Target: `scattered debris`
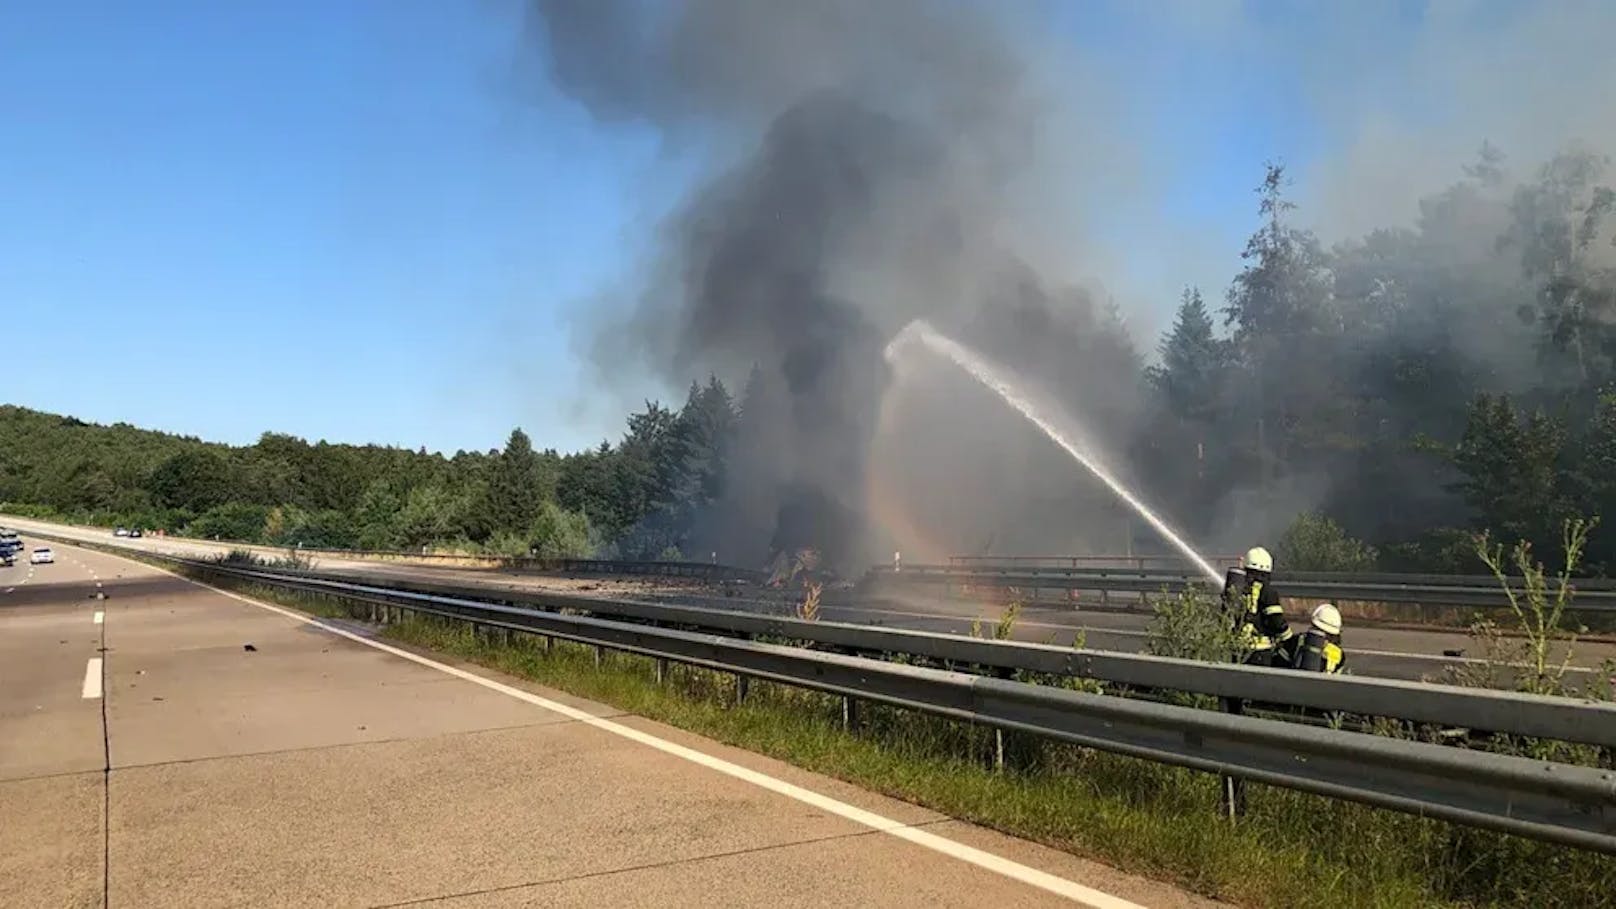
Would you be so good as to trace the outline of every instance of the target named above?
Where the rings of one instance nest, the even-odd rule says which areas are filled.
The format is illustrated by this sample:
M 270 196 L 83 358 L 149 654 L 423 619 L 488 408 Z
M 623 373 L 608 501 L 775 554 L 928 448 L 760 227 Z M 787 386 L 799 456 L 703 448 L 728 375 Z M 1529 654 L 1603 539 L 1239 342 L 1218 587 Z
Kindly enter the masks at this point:
M 245 643 L 243 649 L 247 652 L 256 652 L 257 648 L 251 643 Z
M 151 699 L 154 701 L 162 701 L 166 700 L 163 697 L 159 696 L 155 696 Z

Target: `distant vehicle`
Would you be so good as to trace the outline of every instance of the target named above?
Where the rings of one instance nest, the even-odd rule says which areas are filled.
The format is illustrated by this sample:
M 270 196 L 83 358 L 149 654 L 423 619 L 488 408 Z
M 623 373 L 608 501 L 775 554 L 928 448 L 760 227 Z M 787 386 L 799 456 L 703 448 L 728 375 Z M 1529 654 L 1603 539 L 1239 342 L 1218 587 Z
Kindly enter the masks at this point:
M 119 527 L 114 532 L 115 537 L 125 537 L 130 536 L 130 532 L 127 528 Z
M 142 530 L 138 529 L 132 529 L 128 531 L 127 536 L 133 538 L 139 538 L 143 536 Z
M 33 550 L 30 559 L 30 564 L 45 564 L 54 562 L 54 556 L 52 550 L 46 547 L 40 547 Z

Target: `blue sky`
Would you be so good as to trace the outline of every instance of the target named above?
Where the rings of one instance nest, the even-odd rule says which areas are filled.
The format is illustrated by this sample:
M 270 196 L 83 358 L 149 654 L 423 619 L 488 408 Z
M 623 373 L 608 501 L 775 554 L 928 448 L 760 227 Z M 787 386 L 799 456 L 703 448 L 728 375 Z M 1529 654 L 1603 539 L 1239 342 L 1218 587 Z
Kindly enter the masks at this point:
M 494 447 L 519 423 L 542 445 L 573 450 L 619 434 L 623 412 L 596 402 L 593 376 L 573 352 L 572 317 L 596 291 L 622 279 L 647 242 L 649 175 L 667 172 L 651 135 L 599 126 L 531 73 L 517 70 L 520 23 L 512 3 L 358 0 L 8 3 L 0 12 L 0 305 L 6 309 L 6 391 L 0 400 L 102 422 L 122 421 L 242 444 L 267 429 L 334 441 L 391 443 L 445 450 Z M 1052 34 L 1129 76 L 1127 114 L 1164 181 L 1158 216 L 1179 221 L 1202 237 L 1208 257 L 1183 272 L 1219 294 L 1254 219 L 1251 193 L 1265 158 L 1283 157 L 1304 172 L 1326 134 L 1303 94 L 1278 77 L 1283 55 L 1228 55 L 1197 26 L 1167 26 L 1143 4 L 1055 5 Z M 1147 220 L 1120 221 L 1112 240 L 1141 250 L 1121 268 L 1161 282 L 1163 249 L 1150 247 Z M 1258 6 L 1245 15 L 1278 32 L 1316 33 L 1307 16 Z

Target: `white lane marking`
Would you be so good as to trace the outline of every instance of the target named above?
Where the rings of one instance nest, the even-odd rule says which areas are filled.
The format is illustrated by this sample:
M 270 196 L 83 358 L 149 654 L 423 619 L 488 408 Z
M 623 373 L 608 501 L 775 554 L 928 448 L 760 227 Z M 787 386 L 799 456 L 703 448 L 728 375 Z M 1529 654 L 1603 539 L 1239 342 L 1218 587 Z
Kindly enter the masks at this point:
M 96 611 L 94 614 L 93 621 L 95 625 L 100 625 L 104 623 L 104 611 Z
M 102 697 L 102 658 L 97 657 L 88 659 L 83 683 L 82 694 L 83 699 L 93 699 Z
M 1097 909 L 1145 909 L 1138 904 L 874 813 L 745 767 L 525 691 L 325 623 L 299 613 L 186 578 L 173 575 L 211 591 L 461 679 L 727 775 L 911 843 Z

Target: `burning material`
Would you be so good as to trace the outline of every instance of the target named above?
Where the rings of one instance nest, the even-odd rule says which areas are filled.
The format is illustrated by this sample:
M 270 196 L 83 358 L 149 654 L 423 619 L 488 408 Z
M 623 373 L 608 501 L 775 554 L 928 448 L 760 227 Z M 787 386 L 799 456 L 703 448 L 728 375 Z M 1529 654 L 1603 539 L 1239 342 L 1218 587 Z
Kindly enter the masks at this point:
M 821 557 L 819 550 L 813 547 L 805 547 L 792 552 L 780 551 L 771 564 L 771 573 L 766 585 L 777 588 L 792 586 L 801 577 L 805 581 L 820 569 Z
M 820 613 L 820 601 L 823 588 L 823 583 L 808 583 L 806 587 L 806 592 L 803 600 L 798 606 L 797 614 L 799 618 L 808 621 L 817 621 Z

